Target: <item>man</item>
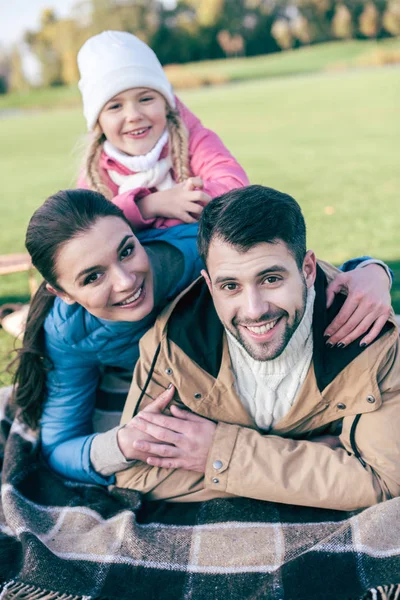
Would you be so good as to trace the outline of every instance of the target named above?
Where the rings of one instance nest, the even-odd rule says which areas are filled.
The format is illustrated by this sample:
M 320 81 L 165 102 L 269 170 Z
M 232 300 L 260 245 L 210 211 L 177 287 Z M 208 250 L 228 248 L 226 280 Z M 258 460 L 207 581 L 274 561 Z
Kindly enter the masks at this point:
M 288 195 L 260 186 L 252 186 L 217 197 L 204 209 L 199 229 L 199 250 L 206 266 L 202 280 L 198 280 L 160 316 L 154 328 L 142 338 L 141 353 L 122 421 L 152 437 L 158 442 L 139 440 L 132 445 L 147 456 L 147 463 L 139 461 L 117 476 L 117 485 L 145 492 L 149 498 L 182 501 L 206 499 L 229 494 L 292 504 L 347 510 L 359 509 L 400 495 L 400 380 L 399 339 L 394 314 L 390 316 L 377 340 L 369 346 L 361 338 L 348 345 L 329 347 L 323 334 L 346 298 L 339 293 L 330 308 L 326 309 L 326 286 L 335 269 L 328 265 L 318 266 L 313 251 L 306 251 L 305 223 L 299 205 Z M 168 416 L 159 412 L 174 395 L 175 401 Z

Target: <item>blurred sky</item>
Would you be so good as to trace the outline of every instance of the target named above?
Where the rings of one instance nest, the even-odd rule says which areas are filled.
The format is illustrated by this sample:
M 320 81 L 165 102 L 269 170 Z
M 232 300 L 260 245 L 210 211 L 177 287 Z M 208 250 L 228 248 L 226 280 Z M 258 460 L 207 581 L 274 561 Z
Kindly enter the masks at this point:
M 8 46 L 20 39 L 23 33 L 27 29 L 34 30 L 38 28 L 41 11 L 46 8 L 54 8 L 58 16 L 62 17 L 67 15 L 76 0 L 0 0 L 0 44 Z
M 0 45 L 9 46 L 13 43 L 19 40 L 26 29 L 34 30 L 38 29 L 41 11 L 46 8 L 53 8 L 59 17 L 66 17 L 77 0 L 0 0 Z M 170 6 L 174 4 L 174 0 L 162 0 L 166 6 Z

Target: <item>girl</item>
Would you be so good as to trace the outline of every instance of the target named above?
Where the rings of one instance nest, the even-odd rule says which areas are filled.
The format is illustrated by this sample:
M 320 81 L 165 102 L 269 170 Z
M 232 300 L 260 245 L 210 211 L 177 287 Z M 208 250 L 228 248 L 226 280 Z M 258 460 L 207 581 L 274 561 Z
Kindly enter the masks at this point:
M 45 458 L 53 469 L 64 476 L 75 480 L 107 485 L 114 482 L 114 473 L 130 465 L 121 450 L 120 437 L 128 432 L 106 422 L 103 433 L 94 433 L 93 422 L 96 393 L 102 373 L 107 366 L 132 371 L 138 359 L 138 341 L 152 325 L 162 308 L 199 275 L 201 265 L 196 249 L 197 225 L 181 225 L 172 229 L 148 230 L 140 234 L 140 240 L 134 235 L 132 226 L 120 209 L 96 192 L 82 190 L 66 190 L 51 196 L 34 214 L 29 224 L 26 237 L 26 246 L 34 264 L 45 280 L 34 297 L 30 309 L 16 377 L 15 400 L 20 410 L 22 420 L 31 427 L 37 427 L 40 421 L 42 447 Z M 350 301 L 363 295 L 361 291 L 370 279 L 367 268 L 358 271 L 358 278 L 365 271 L 366 278 L 351 290 Z M 133 428 L 130 432 L 130 445 L 135 439 L 151 439 Z M 156 402 L 151 411 L 161 412 L 165 406 Z M 135 451 L 135 459 L 142 459 L 140 452 Z M 372 286 L 377 287 L 377 281 L 371 281 Z
M 237 187 L 249 184 L 246 174 L 222 143 L 216 134 L 202 126 L 201 122 L 174 96 L 171 86 L 155 54 L 144 42 L 127 32 L 107 31 L 88 39 L 77 56 L 81 77 L 79 87 L 82 93 L 84 114 L 92 138 L 87 152 L 84 170 L 77 186 L 101 192 L 121 208 L 136 230 L 152 227 L 164 228 L 183 223 L 195 223 L 198 219 L 204 206 L 211 198 Z

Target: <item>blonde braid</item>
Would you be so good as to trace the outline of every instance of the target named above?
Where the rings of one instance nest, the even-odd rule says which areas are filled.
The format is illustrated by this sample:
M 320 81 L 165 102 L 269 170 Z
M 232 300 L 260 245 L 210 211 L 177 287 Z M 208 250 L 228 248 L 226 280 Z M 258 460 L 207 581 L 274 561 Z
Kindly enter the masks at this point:
M 178 111 L 171 109 L 168 105 L 167 110 L 167 125 L 170 139 L 171 155 L 176 182 L 179 183 L 183 182 L 191 176 L 189 161 L 189 135 L 186 127 Z
M 109 187 L 102 182 L 99 167 L 100 158 L 104 141 L 106 139 L 99 125 L 96 125 L 85 154 L 85 175 L 90 189 L 104 195 L 107 199 L 112 200 L 113 194 Z

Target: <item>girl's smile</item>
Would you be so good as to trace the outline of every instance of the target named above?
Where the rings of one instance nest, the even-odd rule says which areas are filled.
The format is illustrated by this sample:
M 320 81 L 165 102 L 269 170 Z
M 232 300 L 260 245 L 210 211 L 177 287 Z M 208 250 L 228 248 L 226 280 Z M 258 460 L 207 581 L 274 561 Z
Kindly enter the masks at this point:
M 126 154 L 133 156 L 144 155 L 151 151 L 158 141 L 166 128 L 167 123 L 166 114 L 166 101 L 160 93 L 146 88 L 132 88 L 116 95 L 104 106 L 99 116 L 99 124 L 107 140 L 115 147 Z

